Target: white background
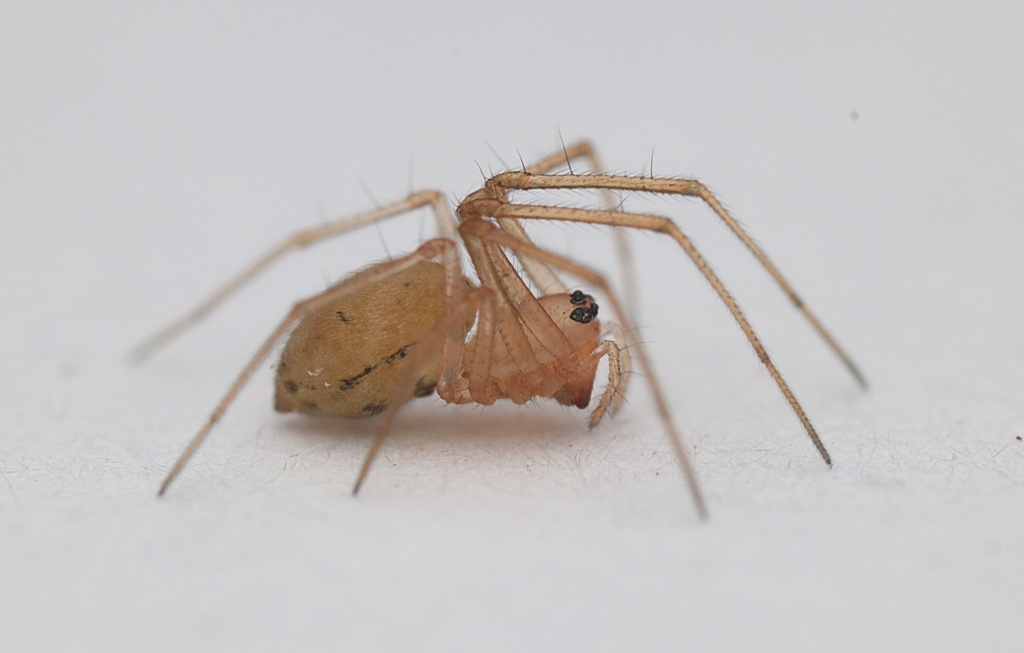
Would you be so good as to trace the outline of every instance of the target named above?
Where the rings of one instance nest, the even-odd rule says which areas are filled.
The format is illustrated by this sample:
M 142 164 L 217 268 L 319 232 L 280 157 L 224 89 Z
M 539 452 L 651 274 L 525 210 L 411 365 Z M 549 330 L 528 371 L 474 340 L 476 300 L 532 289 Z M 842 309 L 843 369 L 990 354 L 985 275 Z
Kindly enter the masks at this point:
M 589 3 L 476 3 L 295 3 L 280 9 L 261 3 L 4 3 L 0 40 L 0 649 L 19 650 L 381 650 L 1024 651 L 1024 281 L 1024 9 L 1015 2 L 646 3 L 624 11 Z M 348 496 L 374 422 L 319 421 L 272 412 L 270 360 L 166 497 L 154 498 L 160 479 L 256 346 L 293 302 L 365 263 L 411 249 L 432 227 L 420 213 L 290 258 L 141 367 L 126 362 L 128 349 L 287 233 L 403 196 L 412 187 L 438 187 L 456 201 L 490 173 L 586 136 L 595 141 L 609 170 L 701 178 L 721 196 L 865 369 L 873 387 L 863 395 L 738 243 L 696 202 L 632 199 L 625 207 L 671 214 L 696 239 L 743 304 L 832 451 L 836 467 L 827 471 L 730 317 L 677 247 L 653 234 L 637 234 L 643 331 L 708 497 L 711 521 L 697 520 L 640 376 L 622 413 L 588 434 L 583 413 L 551 405 L 452 408 L 423 399 L 403 413 L 359 499 Z M 547 244 L 615 275 L 605 233 L 595 228 L 558 225 L 546 230 Z

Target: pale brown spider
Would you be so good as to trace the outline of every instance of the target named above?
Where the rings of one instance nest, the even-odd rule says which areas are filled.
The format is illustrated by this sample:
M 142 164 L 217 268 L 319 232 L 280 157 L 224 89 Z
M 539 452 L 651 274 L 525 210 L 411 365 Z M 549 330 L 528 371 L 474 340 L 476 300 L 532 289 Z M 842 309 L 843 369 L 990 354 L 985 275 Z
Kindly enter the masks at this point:
M 647 379 L 660 417 L 701 518 L 708 512 L 682 439 L 675 426 L 648 357 L 629 316 L 601 274 L 577 262 L 534 245 L 520 223 L 524 220 L 569 221 L 649 230 L 671 236 L 701 272 L 730 311 L 829 467 L 830 456 L 804 411 L 775 366 L 738 305 L 697 249 L 670 218 L 615 210 L 607 195 L 614 191 L 690 196 L 702 199 L 754 255 L 864 388 L 864 377 L 761 250 L 706 187 L 695 180 L 571 173 L 571 161 L 584 158 L 594 170 L 601 169 L 590 143 L 580 142 L 521 171 L 498 173 L 460 203 L 454 217 L 440 191 L 421 191 L 379 209 L 294 234 L 264 255 L 190 313 L 166 327 L 134 351 L 139 359 L 196 321 L 285 252 L 372 222 L 427 206 L 433 210 L 441 237 L 426 241 L 415 252 L 362 269 L 324 291 L 296 303 L 247 364 L 209 418 L 178 459 L 159 488 L 162 496 L 278 341 L 298 322 L 277 365 L 275 406 L 276 410 L 351 417 L 383 415 L 352 491 L 359 491 L 399 408 L 413 397 L 435 392 L 446 402 L 490 404 L 501 398 L 522 404 L 536 397 L 550 397 L 565 405 L 588 406 L 600 358 L 608 357 L 608 384 L 589 420 L 591 428 L 623 402 L 631 351 Z M 539 189 L 596 189 L 606 194 L 605 209 L 592 209 L 512 203 L 508 193 Z M 601 329 L 594 298 L 578 290 L 570 294 L 552 268 L 566 272 L 603 293 L 621 325 Z M 467 249 L 479 286 L 464 278 L 461 268 L 458 242 Z M 538 298 L 510 262 L 506 252 L 513 252 L 533 286 L 548 293 Z M 549 174 L 564 163 L 569 165 L 570 174 Z M 612 333 L 619 341 L 601 338 L 603 333 Z

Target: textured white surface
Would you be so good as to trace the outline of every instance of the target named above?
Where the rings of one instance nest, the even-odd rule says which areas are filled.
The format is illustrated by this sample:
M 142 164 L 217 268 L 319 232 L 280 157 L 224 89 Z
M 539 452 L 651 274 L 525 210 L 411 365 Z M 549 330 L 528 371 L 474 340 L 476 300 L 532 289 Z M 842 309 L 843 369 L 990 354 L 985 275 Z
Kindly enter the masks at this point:
M 857 3 L 822 8 L 786 3 L 764 8 L 668 3 L 620 12 L 593 5 L 447 3 L 385 8 L 308 4 L 280 10 L 186 2 L 158 8 L 106 2 L 75 8 L 49 3 L 8 7 L 0 31 L 0 358 L 0 646 L 2 650 L 385 650 L 1024 651 L 1024 274 L 1023 11 L 1017 3 Z M 644 332 L 690 444 L 713 516 L 698 523 L 639 378 L 622 415 L 587 434 L 581 413 L 550 406 L 452 409 L 424 400 L 405 412 L 358 501 L 347 496 L 373 424 L 313 421 L 272 413 L 269 370 L 258 376 L 166 498 L 153 497 L 160 478 L 252 350 L 292 301 L 372 259 L 411 248 L 430 224 L 418 215 L 290 259 L 142 367 L 125 363 L 126 349 L 291 230 L 372 206 L 361 181 L 382 201 L 428 185 L 461 196 L 488 170 L 532 158 L 558 146 L 558 135 L 595 138 L 610 170 L 655 173 L 699 177 L 715 188 L 864 367 L 873 389 L 862 396 L 740 247 L 696 203 L 653 202 L 694 234 L 750 314 L 834 454 L 835 469 L 826 470 L 724 310 L 678 251 L 651 234 L 633 238 L 642 258 Z M 549 243 L 600 266 L 610 259 L 598 229 L 549 229 Z

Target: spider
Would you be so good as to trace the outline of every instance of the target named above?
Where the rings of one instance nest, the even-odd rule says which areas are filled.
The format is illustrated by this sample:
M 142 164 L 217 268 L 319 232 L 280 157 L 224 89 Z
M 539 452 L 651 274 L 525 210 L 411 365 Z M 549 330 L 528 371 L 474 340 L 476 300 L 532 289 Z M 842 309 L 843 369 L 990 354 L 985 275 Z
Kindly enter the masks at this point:
M 197 307 L 135 348 L 139 360 L 191 325 L 286 252 L 386 218 L 428 206 L 436 219 L 439 237 L 426 241 L 412 253 L 366 267 L 323 291 L 298 302 L 261 345 L 170 470 L 158 491 L 162 496 L 276 344 L 291 331 L 276 371 L 275 410 L 349 417 L 382 416 L 352 491 L 359 492 L 399 409 L 413 397 L 436 393 L 447 403 L 488 405 L 505 398 L 519 405 L 539 396 L 581 408 L 588 407 L 600 359 L 607 358 L 608 382 L 587 422 L 591 428 L 621 407 L 633 358 L 638 362 L 700 518 L 707 518 L 707 507 L 686 450 L 648 356 L 629 315 L 600 272 L 535 244 L 521 225 L 530 220 L 577 222 L 651 231 L 671 237 L 695 265 L 731 313 L 827 465 L 833 464 L 825 446 L 737 303 L 688 237 L 668 217 L 617 210 L 612 192 L 690 196 L 702 200 L 747 247 L 864 389 L 868 386 L 861 372 L 766 256 L 706 186 L 695 180 L 602 174 L 573 174 L 572 160 L 587 160 L 592 170 L 602 170 L 592 144 L 583 140 L 522 169 L 496 174 L 460 202 L 453 215 L 443 194 L 432 190 L 414 192 L 401 201 L 292 235 L 254 262 Z M 604 193 L 604 208 L 580 208 L 512 202 L 509 194 L 538 190 L 590 189 Z M 601 326 L 594 297 L 577 289 L 571 293 L 555 271 L 568 274 L 599 291 L 609 303 L 618 322 Z M 459 245 L 464 246 L 476 277 L 476 284 L 463 275 Z M 518 260 L 522 274 L 511 263 L 509 253 Z M 553 172 L 567 164 L 569 173 Z

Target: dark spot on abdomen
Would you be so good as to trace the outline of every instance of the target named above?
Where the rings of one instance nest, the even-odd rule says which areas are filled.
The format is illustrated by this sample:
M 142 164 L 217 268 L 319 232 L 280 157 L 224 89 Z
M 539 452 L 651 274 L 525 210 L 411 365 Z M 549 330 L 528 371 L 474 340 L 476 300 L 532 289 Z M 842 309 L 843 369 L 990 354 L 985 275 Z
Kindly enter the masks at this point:
M 385 362 L 387 365 L 391 365 L 397 360 L 406 357 L 408 353 L 408 349 L 415 343 L 409 343 L 411 344 L 404 345 L 400 347 L 393 353 L 386 357 Z
M 436 388 L 436 383 L 422 379 L 417 382 L 414 391 L 415 397 L 423 397 L 428 396 L 434 392 Z
M 387 407 L 387 403 L 371 403 L 373 404 L 368 404 L 362 407 L 361 411 L 364 415 L 371 416 L 377 415 L 383 412 Z
M 365 377 L 373 371 L 374 366 L 366 366 L 363 371 L 353 377 L 340 379 L 339 382 L 339 388 L 343 391 L 349 390 L 355 387 L 364 380 Z

